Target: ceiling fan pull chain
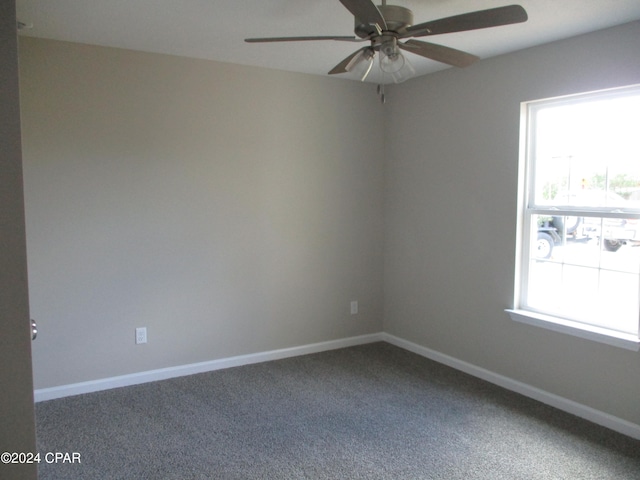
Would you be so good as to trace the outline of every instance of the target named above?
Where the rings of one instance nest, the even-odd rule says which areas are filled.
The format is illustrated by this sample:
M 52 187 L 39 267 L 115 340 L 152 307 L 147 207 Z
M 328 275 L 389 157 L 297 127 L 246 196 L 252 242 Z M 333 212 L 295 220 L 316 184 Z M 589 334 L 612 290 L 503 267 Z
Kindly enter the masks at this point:
M 378 84 L 377 89 L 377 94 L 379 95 L 381 103 L 384 104 L 386 103 L 385 88 L 384 84 L 382 83 L 383 84 Z

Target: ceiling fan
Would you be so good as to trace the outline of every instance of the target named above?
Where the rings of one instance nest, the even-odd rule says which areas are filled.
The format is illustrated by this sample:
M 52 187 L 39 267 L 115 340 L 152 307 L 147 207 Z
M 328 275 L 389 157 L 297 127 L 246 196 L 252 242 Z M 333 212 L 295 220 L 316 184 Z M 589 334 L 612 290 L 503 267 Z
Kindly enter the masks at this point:
M 312 36 L 249 38 L 244 40 L 250 43 L 329 40 L 353 42 L 370 42 L 370 44 L 358 50 L 347 57 L 327 73 L 332 75 L 350 72 L 357 73 L 363 82 L 372 70 L 375 54 L 379 51 L 379 63 L 385 79 L 382 84 L 386 83 L 387 78 L 398 84 L 411 77 L 415 72 L 400 50 L 408 52 L 433 60 L 457 67 L 465 67 L 479 59 L 475 55 L 441 45 L 426 42 L 413 38 L 480 29 L 525 22 L 529 16 L 521 5 L 512 5 L 471 12 L 417 24 L 413 24 L 413 12 L 405 7 L 386 4 L 386 0 L 382 0 L 382 5 L 377 6 L 370 0 L 339 0 L 355 17 L 355 36 Z M 383 85 L 379 85 L 378 90 L 384 103 Z

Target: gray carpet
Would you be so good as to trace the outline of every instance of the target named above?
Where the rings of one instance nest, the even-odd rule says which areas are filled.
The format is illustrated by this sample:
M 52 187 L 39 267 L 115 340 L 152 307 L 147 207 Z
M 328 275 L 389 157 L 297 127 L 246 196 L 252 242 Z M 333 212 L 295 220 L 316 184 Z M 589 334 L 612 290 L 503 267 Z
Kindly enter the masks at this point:
M 38 450 L 42 452 L 80 452 L 82 464 L 39 464 L 40 479 L 447 479 L 595 479 L 640 479 L 640 441 L 634 440 L 385 343 L 372 344 L 38 403 L 36 407 Z

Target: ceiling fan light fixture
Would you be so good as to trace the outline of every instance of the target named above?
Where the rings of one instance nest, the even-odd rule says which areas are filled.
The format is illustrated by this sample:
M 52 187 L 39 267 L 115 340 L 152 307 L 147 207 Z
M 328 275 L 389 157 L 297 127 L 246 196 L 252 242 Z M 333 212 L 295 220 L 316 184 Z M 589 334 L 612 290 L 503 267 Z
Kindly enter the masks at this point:
M 395 37 L 391 37 L 388 39 L 384 40 L 380 47 L 380 67 L 383 72 L 388 73 L 395 73 L 402 69 L 405 63 L 405 59 L 397 45 L 397 41 Z
M 405 56 L 402 67 L 396 71 L 390 72 L 386 72 L 382 70 L 383 79 L 383 83 L 392 83 L 387 80 L 390 79 L 394 83 L 398 84 L 403 82 L 415 76 L 416 72 L 415 70 L 409 61 Z
M 380 47 L 380 56 L 379 60 L 380 68 L 383 73 L 384 83 L 389 83 L 385 80 L 390 78 L 395 83 L 401 83 L 415 75 L 415 70 L 407 58 L 403 55 L 398 46 L 397 39 L 394 37 L 384 40 Z
M 361 51 L 359 55 L 356 56 L 346 65 L 345 70 L 357 77 L 361 81 L 365 81 L 371 70 L 374 62 L 375 51 L 371 48 L 366 48 Z
M 381 70 L 385 73 L 395 73 L 399 72 L 403 68 L 406 63 L 405 57 L 399 52 L 387 55 L 381 52 L 379 61 Z

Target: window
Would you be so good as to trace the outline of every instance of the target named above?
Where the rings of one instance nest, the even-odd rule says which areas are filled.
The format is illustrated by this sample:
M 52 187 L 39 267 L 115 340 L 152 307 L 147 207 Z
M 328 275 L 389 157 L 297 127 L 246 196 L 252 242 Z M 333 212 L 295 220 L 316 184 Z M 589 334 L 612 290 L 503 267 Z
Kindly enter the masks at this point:
M 509 311 L 513 319 L 635 350 L 639 350 L 640 302 L 640 86 L 524 103 L 521 139 L 522 148 L 519 193 L 518 251 L 514 309 Z

